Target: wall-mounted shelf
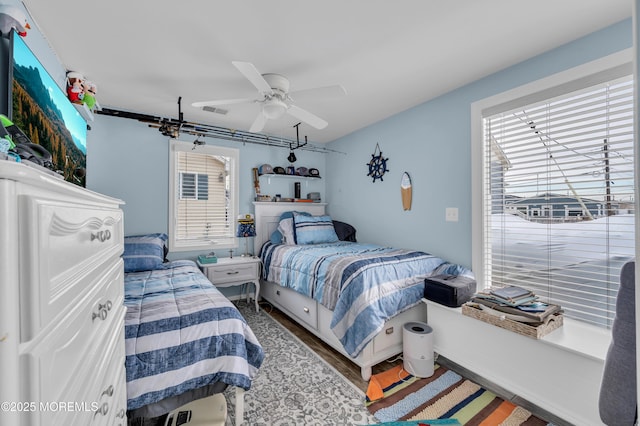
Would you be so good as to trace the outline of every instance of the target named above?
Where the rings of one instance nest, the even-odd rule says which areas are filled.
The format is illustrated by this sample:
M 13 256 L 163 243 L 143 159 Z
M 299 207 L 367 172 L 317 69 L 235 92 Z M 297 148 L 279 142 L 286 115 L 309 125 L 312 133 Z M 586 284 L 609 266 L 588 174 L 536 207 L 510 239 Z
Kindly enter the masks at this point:
M 314 177 L 316 176 L 303 176 L 297 175 L 275 174 L 262 174 L 264 175 L 259 175 L 260 178 L 272 178 L 299 179 L 304 179 L 317 180 L 322 178 L 320 176 Z
M 92 121 L 90 122 L 94 121 L 94 115 L 92 111 L 88 108 L 86 104 L 81 104 L 73 103 L 73 105 L 80 114 L 87 122 Z

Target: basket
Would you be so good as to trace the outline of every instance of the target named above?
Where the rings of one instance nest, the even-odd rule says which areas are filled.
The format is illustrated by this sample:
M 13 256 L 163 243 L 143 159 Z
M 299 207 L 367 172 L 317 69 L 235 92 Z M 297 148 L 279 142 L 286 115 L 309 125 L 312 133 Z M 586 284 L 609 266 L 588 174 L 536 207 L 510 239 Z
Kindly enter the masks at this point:
M 468 302 L 462 305 L 462 313 L 465 315 L 519 334 L 536 339 L 540 339 L 554 330 L 560 328 L 563 324 L 563 315 L 560 313 L 550 315 L 543 323 L 535 325 L 517 321 L 511 319 L 490 314 Z

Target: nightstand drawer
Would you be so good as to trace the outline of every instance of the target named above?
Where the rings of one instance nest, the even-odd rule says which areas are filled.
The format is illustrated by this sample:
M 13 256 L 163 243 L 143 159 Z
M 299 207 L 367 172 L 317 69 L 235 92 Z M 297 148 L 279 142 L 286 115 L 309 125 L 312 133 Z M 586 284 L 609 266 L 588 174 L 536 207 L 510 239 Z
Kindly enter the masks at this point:
M 208 279 L 214 284 L 221 284 L 242 281 L 253 281 L 258 279 L 258 263 L 248 263 L 250 264 L 242 263 L 244 264 L 220 265 L 216 264 L 207 266 L 206 270 Z

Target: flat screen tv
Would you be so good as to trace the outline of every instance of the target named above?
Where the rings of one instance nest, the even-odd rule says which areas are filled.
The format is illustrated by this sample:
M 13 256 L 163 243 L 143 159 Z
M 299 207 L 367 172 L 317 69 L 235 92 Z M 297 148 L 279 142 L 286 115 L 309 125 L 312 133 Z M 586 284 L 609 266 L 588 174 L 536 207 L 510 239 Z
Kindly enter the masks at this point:
M 9 75 L 9 93 L 11 93 L 9 117 L 26 135 L 32 142 L 40 145 L 52 154 L 53 170 L 63 175 L 66 180 L 85 187 L 86 153 L 87 123 L 67 97 L 66 93 L 57 84 L 23 40 L 16 32 L 12 31 L 10 38 L 12 65 Z

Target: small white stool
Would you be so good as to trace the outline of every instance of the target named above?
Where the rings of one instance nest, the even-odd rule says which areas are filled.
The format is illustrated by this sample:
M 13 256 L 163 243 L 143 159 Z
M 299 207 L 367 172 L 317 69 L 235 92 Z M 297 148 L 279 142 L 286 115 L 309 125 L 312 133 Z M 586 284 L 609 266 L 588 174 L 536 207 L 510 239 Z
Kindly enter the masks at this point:
M 227 406 L 225 397 L 221 392 L 208 397 L 193 401 L 178 408 L 170 412 L 166 419 L 165 426 L 178 426 L 182 425 L 193 426 L 224 426 L 227 415 Z

